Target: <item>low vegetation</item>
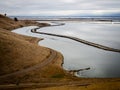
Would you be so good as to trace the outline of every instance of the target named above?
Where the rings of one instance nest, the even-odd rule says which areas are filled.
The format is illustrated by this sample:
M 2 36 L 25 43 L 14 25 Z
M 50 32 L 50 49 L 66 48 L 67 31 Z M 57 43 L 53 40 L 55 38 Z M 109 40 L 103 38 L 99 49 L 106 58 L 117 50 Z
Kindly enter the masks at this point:
M 36 39 L 37 42 L 39 40 L 36 38 L 29 38 L 24 36 L 24 37 L 15 34 L 6 30 L 0 30 L 0 75 L 4 75 L 10 73 L 26 68 L 34 65 L 41 62 L 43 60 L 50 55 L 50 50 L 46 48 L 42 47 L 41 47 L 36 44 L 30 43 L 33 42 L 33 39 Z

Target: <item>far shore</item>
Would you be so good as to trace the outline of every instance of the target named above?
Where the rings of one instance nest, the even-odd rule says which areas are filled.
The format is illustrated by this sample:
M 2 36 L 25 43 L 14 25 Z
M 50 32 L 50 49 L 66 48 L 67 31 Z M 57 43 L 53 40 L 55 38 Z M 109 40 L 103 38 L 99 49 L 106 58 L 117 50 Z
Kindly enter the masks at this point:
M 30 19 L 31 18 L 25 18 L 23 19 L 19 17 L 20 20 L 25 20 L 26 19 L 34 21 L 73 21 L 86 22 L 120 22 L 120 21 L 119 17 L 118 19 L 106 18 L 91 18 L 93 17 L 89 18 L 37 18 L 39 19 L 34 18 Z

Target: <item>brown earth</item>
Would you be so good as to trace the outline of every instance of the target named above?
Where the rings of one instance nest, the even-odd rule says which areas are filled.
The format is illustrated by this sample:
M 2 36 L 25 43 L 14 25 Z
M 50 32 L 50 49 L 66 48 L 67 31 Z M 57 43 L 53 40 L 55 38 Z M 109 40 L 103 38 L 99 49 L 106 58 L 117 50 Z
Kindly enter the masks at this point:
M 50 55 L 50 50 L 46 48 L 42 47 L 41 47 L 36 44 L 30 43 L 33 42 L 32 38 L 26 38 L 20 37 L 20 36 L 6 30 L 0 30 L 0 75 L 8 74 L 25 68 L 32 66 L 38 63 L 39 63 Z
M 26 69 L 42 62 L 48 58 L 51 54 L 51 49 L 39 46 L 38 46 L 37 42 L 41 39 L 25 36 L 20 35 L 10 32 L 13 29 L 21 27 L 21 25 L 27 26 L 30 25 L 45 26 L 50 25 L 48 24 L 42 23 L 38 23 L 33 21 L 23 20 L 24 21 L 19 21 L 17 22 L 7 17 L 0 15 L 0 20 L 1 24 L 0 25 L 0 63 L 0 76 L 2 76 L 16 72 L 22 70 Z M 48 82 L 49 80 L 54 81 L 51 77 L 56 77 L 57 79 L 57 75 L 59 78 L 59 73 L 63 77 L 65 74 L 64 70 L 61 67 L 62 60 L 63 58 L 61 54 L 57 52 L 57 54 L 52 63 L 49 65 L 41 69 L 41 68 L 37 70 L 33 70 L 32 72 L 29 72 L 25 74 L 23 73 L 19 75 L 7 77 L 8 78 L 0 78 L 0 84 L 9 84 L 18 82 L 22 83 L 33 82 Z
M 0 80 L 0 90 L 4 89 L 5 90 L 51 90 L 120 90 L 120 78 L 99 79 L 95 78 L 92 79 L 88 78 L 78 78 L 69 74 L 69 73 L 62 69 L 61 65 L 63 58 L 61 54 L 57 52 L 57 54 L 53 61 L 45 67 L 34 70 L 33 71 L 14 76 L 11 76 Z M 50 56 L 50 49 L 43 47 L 37 45 L 37 42 L 41 39 L 36 38 L 19 35 L 14 33 L 10 32 L 10 30 L 21 27 L 31 25 L 45 26 L 50 24 L 39 23 L 32 21 L 27 21 L 29 20 L 23 21 L 17 21 L 17 22 L 7 17 L 0 15 L 0 75 L 3 75 L 18 71 L 24 69 L 28 68 L 42 62 Z
M 15 21 L 12 19 L 8 17 L 4 16 L 0 14 L 0 28 L 3 29 L 7 30 L 11 30 L 22 27 L 26 26 L 30 26 L 35 25 L 33 26 L 37 25 L 35 26 L 42 26 L 40 27 L 45 26 L 49 25 L 50 24 L 44 23 L 40 23 L 30 20 L 21 20 Z
M 1 61 L 0 66 L 0 75 L 2 75 L 14 72 L 28 67 L 36 64 L 39 63 L 50 55 L 50 50 L 48 49 L 37 45 L 37 42 L 41 39 L 30 37 L 24 36 L 13 33 L 8 30 L 11 30 L 22 26 L 35 25 L 44 26 L 48 24 L 33 22 L 35 21 L 29 21 L 29 24 L 27 20 L 25 21 L 15 21 L 9 18 L 2 15 L 0 15 L 0 63 Z

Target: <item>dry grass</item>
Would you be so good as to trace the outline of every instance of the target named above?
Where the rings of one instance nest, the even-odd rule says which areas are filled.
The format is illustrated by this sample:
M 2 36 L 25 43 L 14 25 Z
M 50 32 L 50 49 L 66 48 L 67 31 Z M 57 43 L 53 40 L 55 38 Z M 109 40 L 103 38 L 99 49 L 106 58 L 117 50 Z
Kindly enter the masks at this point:
M 24 79 L 25 78 L 22 79 L 21 83 L 28 83 L 29 82 L 34 83 L 49 82 L 53 82 L 59 80 L 60 81 L 65 78 L 65 75 L 67 78 L 65 71 L 61 68 L 61 64 L 62 62 L 61 61 L 63 58 L 61 54 L 59 53 L 57 53 L 57 57 L 49 64 L 41 69 L 34 70 L 33 72 L 27 73 L 28 74 L 21 76 L 23 77 L 28 77 Z
M 53 82 L 59 81 L 61 82 L 66 81 L 66 79 L 70 76 L 66 75 L 66 73 L 61 67 L 61 59 L 63 59 L 62 55 L 59 53 L 57 53 L 57 57 L 49 64 L 46 66 L 42 68 L 39 68 L 33 71 L 25 73 L 24 75 L 24 73 L 16 76 L 12 76 L 7 78 L 6 80 L 2 80 L 2 84 L 12 83 L 16 84 L 17 81 L 19 81 L 19 83 L 41 83 L 50 82 L 48 83 Z
M 36 89 L 30 89 L 33 90 L 120 90 L 120 82 L 116 82 L 118 81 L 114 82 L 110 82 L 98 83 L 100 82 L 87 86 L 73 86 L 75 85 L 71 86 L 66 86 L 68 85 L 56 87 L 54 87 L 42 88 L 38 89 L 40 88 Z
M 35 26 L 42 26 L 40 27 L 45 26 L 49 25 L 50 24 L 44 23 L 40 23 L 33 21 L 27 20 L 23 20 L 15 21 L 12 19 L 8 17 L 4 16 L 0 14 L 0 28 L 8 30 L 12 30 L 18 28 L 26 26 L 28 26 L 35 25 L 33 26 L 37 25 Z
M 0 18 L 3 18 L 1 19 L 0 20 L 2 24 L 3 22 L 4 23 L 3 25 L 1 24 L 0 27 L 0 63 L 0 75 L 4 75 L 10 73 L 20 70 L 24 69 L 25 68 L 30 67 L 37 64 L 41 62 L 45 59 L 50 55 L 50 49 L 49 49 L 42 47 L 41 47 L 36 44 L 40 39 L 31 37 L 23 36 L 13 33 L 7 30 L 11 30 L 12 29 L 14 24 L 17 25 L 13 20 L 6 17 L 0 15 Z M 53 78 L 62 77 L 63 79 L 64 73 L 63 69 L 61 69 L 60 64 L 62 63 L 61 61 L 63 58 L 61 54 L 59 53 L 58 53 L 56 58 L 54 59 L 58 61 L 53 62 L 54 64 L 55 65 L 51 64 L 46 67 L 39 70 L 36 70 L 27 74 L 19 75 L 15 77 L 11 77 L 11 78 L 8 77 L 5 81 L 3 80 L 4 83 L 16 83 L 17 80 L 22 78 L 22 81 L 20 82 L 40 82 L 41 78 L 49 78 L 49 79 Z M 24 24 L 31 25 L 31 23 L 36 25 L 37 24 L 43 26 L 48 25 L 46 24 L 40 24 L 33 22 L 35 21 L 30 21 L 30 22 L 26 20 L 27 21 L 20 21 L 24 23 L 21 24 Z M 48 79 L 46 79 L 42 81 L 48 81 Z M 3 82 L 1 81 L 0 81 L 1 83 Z M 23 78 L 26 77 L 28 78 Z M 19 25 L 18 26 L 19 28 Z M 63 76 L 60 76 L 61 75 Z M 12 78 L 14 79 L 11 79 Z M 7 79 L 7 82 L 6 81 Z
M 25 37 L 19 37 L 19 35 L 17 35 L 5 30 L 0 30 L 0 63 L 1 61 L 0 66 L 0 75 L 2 75 L 17 71 L 22 69 L 25 68 L 32 66 L 38 63 L 39 63 L 50 55 L 50 50 L 46 48 L 38 46 L 37 44 L 29 43 L 31 42 L 31 38 L 28 39 L 28 37 L 24 38 Z
M 34 65 L 41 62 L 50 55 L 50 50 L 46 48 L 39 46 L 36 44 L 39 40 L 38 38 L 34 38 L 25 36 L 18 35 L 7 30 L 11 30 L 15 28 L 22 27 L 28 25 L 35 25 L 44 26 L 49 24 L 39 24 L 33 21 L 20 21 L 16 22 L 13 20 L 7 17 L 0 15 L 0 75 L 2 75 L 17 71 Z M 59 53 L 57 53 L 57 57 L 54 59 L 52 63 L 45 67 L 41 69 L 34 70 L 34 71 L 23 74 L 17 76 L 9 77 L 2 82 L 1 80 L 0 82 L 1 84 L 14 83 L 15 83 L 18 81 L 20 81 L 20 83 L 46 83 L 56 83 L 61 82 L 59 83 L 77 82 L 81 83 L 79 84 L 88 83 L 91 85 L 87 86 L 81 86 L 73 84 L 69 86 L 66 84 L 62 86 L 57 85 L 52 87 L 49 85 L 45 87 L 47 88 L 37 88 L 31 89 L 34 87 L 27 88 L 23 90 L 120 90 L 120 79 L 89 79 L 79 78 L 73 77 L 64 71 L 61 67 L 62 60 L 63 58 L 61 54 Z M 15 89 L 17 88 L 13 89 L 11 90 L 17 90 Z
M 20 27 L 24 26 L 24 24 L 19 22 L 20 21 L 16 22 L 13 20 L 7 17 L 0 15 L 0 28 L 7 29 L 5 30 L 10 30 Z
M 38 46 L 37 43 L 40 39 L 26 36 L 19 35 L 6 30 L 11 30 L 15 28 L 22 27 L 20 26 L 33 25 L 41 25 L 41 26 L 45 24 L 40 24 L 36 22 L 32 21 L 28 22 L 30 21 L 20 21 L 16 22 L 13 20 L 7 17 L 0 15 L 0 63 L 1 61 L 0 66 L 0 75 L 2 75 L 14 72 L 22 69 L 25 68 L 29 67 L 41 62 L 42 61 L 50 55 L 50 50 L 46 48 Z

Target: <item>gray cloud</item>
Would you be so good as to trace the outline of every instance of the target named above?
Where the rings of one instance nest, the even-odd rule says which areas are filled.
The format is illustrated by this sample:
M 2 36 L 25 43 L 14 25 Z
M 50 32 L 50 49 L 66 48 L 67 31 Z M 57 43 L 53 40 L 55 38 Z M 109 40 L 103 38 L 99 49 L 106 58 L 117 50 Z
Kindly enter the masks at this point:
M 0 3 L 0 9 L 1 13 L 8 13 L 10 15 L 39 15 L 44 14 L 42 15 L 50 13 L 50 14 L 54 14 L 56 13 L 52 13 L 57 11 L 56 15 L 57 14 L 59 10 L 59 14 L 62 11 L 67 11 L 68 13 L 68 14 L 66 13 L 67 16 L 70 12 L 71 15 L 72 11 L 71 13 L 72 10 L 74 15 L 75 14 L 77 10 L 79 14 L 80 13 L 83 12 L 84 9 L 84 13 L 85 13 L 91 10 L 92 12 L 94 10 L 99 11 L 97 10 L 102 11 L 114 11 L 114 10 L 119 12 L 120 6 L 120 0 L 18 0 L 20 1 L 16 0 L 8 0 L 10 1 L 5 0 L 1 0 Z M 89 13 L 91 13 L 90 11 Z

